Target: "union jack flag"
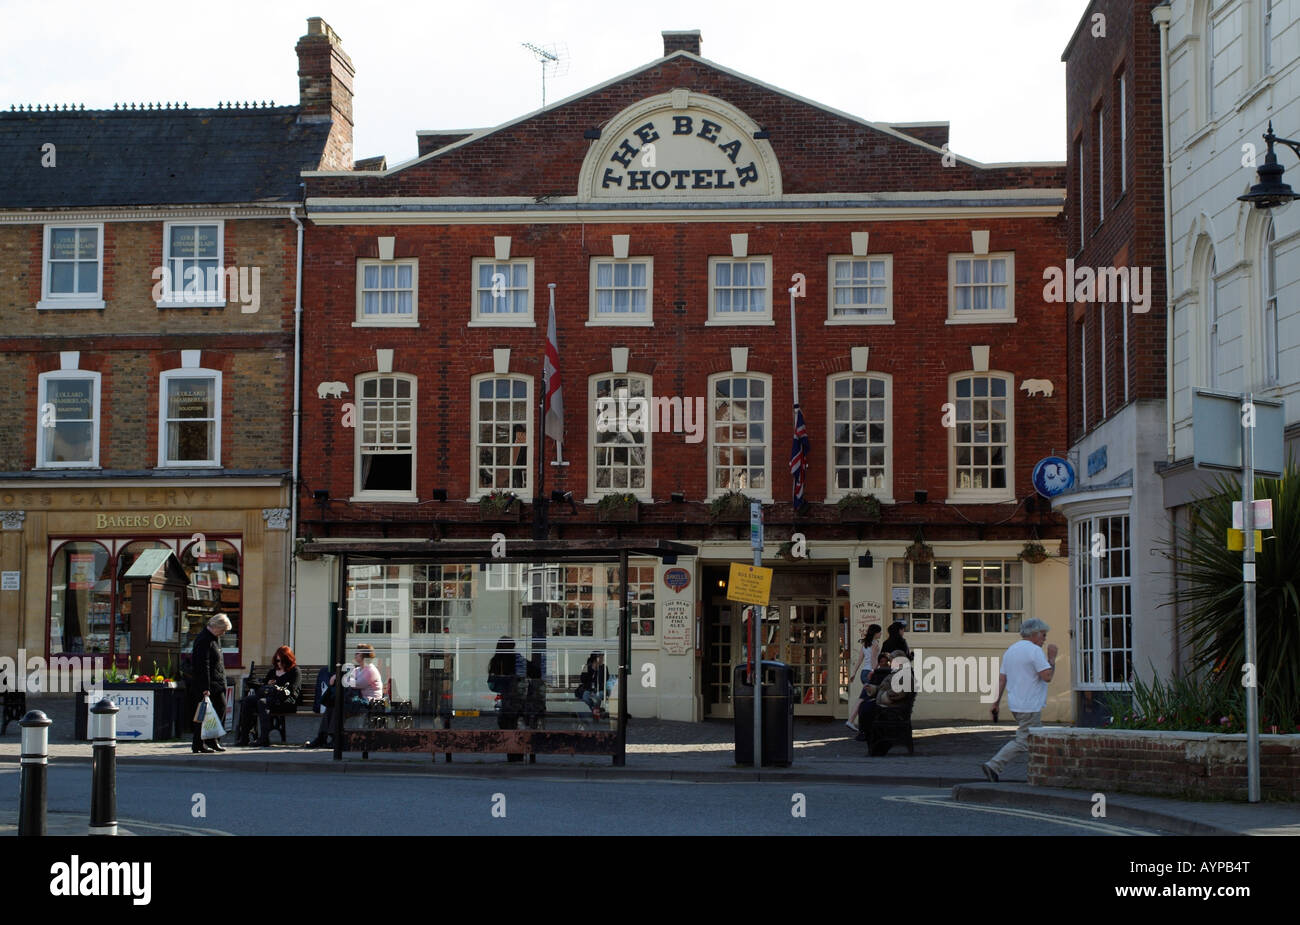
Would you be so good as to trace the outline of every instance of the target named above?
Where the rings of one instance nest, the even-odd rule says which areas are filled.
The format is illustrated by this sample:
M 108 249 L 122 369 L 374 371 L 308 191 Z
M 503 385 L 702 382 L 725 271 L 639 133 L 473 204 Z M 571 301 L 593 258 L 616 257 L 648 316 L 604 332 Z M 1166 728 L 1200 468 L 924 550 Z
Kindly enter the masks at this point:
M 797 510 L 801 510 L 806 504 L 804 497 L 806 475 L 811 449 L 806 424 L 800 407 L 797 402 L 794 407 L 795 413 L 795 424 L 790 466 L 793 482 L 793 504 Z

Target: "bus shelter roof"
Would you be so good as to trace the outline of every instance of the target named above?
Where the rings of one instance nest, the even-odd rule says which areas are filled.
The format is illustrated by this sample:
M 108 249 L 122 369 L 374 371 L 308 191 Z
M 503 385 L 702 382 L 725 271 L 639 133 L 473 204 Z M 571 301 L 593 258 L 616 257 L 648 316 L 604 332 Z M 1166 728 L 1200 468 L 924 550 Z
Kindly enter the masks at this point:
M 368 559 L 397 563 L 458 562 L 482 560 L 509 563 L 593 562 L 617 562 L 622 554 L 653 557 L 662 559 L 696 555 L 699 547 L 674 541 L 607 539 L 579 540 L 552 540 L 510 539 L 503 541 L 450 541 L 429 539 L 421 541 L 310 541 L 303 543 L 299 552 L 311 555 L 345 555 L 352 559 Z

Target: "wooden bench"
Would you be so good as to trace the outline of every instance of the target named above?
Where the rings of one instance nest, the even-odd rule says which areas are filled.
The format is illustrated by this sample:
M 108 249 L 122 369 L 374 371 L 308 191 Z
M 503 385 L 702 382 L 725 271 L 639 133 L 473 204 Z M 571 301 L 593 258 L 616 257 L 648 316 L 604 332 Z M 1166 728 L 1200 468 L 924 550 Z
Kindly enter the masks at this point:
M 913 691 L 907 694 L 902 703 L 895 706 L 879 708 L 876 712 L 868 733 L 868 753 L 873 757 L 884 756 L 895 745 L 905 746 L 909 755 L 914 755 L 913 731 L 911 719 L 917 694 Z
M 287 744 L 286 716 L 295 715 L 300 712 L 315 713 L 316 677 L 323 666 L 311 666 L 299 664 L 300 684 L 300 700 L 291 710 L 276 711 L 271 714 L 270 731 L 279 731 L 282 744 Z M 264 672 L 260 678 L 246 677 L 245 682 L 261 683 L 261 679 L 265 677 Z M 254 722 L 253 735 L 257 735 L 258 731 Z M 240 702 L 242 711 L 242 689 Z
M 3 716 L 0 722 L 0 735 L 4 735 L 11 721 L 20 721 L 27 711 L 26 700 L 26 693 L 22 691 L 8 691 L 3 693 Z

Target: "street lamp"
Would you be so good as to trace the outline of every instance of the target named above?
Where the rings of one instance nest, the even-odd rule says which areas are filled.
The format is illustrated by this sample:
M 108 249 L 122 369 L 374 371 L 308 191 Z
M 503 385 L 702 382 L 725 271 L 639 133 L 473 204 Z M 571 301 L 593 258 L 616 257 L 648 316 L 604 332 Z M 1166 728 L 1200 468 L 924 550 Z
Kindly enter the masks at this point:
M 1267 149 L 1264 164 L 1257 169 L 1258 177 L 1260 182 L 1251 187 L 1248 193 L 1239 197 L 1237 200 L 1254 204 L 1256 208 L 1265 210 L 1286 205 L 1300 197 L 1291 187 L 1283 182 L 1284 167 L 1278 163 L 1274 150 L 1274 143 L 1281 143 L 1291 148 L 1300 159 L 1300 142 L 1276 137 L 1270 120 L 1268 130 L 1263 137 L 1267 145 Z
M 1243 594 L 1245 663 L 1257 671 L 1256 606 L 1256 574 L 1254 532 L 1254 408 L 1253 393 L 1244 397 L 1243 410 L 1250 409 L 1249 418 L 1243 412 L 1243 425 L 1248 418 L 1251 422 L 1243 436 L 1243 489 L 1242 494 L 1243 526 Z M 1275 142 L 1287 145 L 1300 159 L 1300 142 L 1275 136 L 1271 120 L 1264 136 L 1267 146 L 1264 162 L 1257 170 L 1259 182 L 1237 199 L 1263 210 L 1285 207 L 1300 196 L 1283 181 L 1284 168 L 1278 161 L 1274 151 Z M 1257 677 L 1247 689 L 1247 753 L 1248 801 L 1252 803 L 1260 801 Z

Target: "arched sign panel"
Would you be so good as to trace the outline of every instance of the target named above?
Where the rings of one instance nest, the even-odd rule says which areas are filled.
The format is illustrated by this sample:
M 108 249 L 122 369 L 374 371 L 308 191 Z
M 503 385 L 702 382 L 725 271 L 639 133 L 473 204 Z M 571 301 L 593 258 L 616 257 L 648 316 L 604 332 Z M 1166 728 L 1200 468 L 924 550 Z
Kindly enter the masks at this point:
M 681 90 L 640 102 L 609 121 L 584 161 L 578 197 L 585 200 L 651 201 L 680 199 L 767 198 L 781 195 L 780 171 L 769 142 L 752 137 L 759 127 L 743 113 L 721 100 Z

